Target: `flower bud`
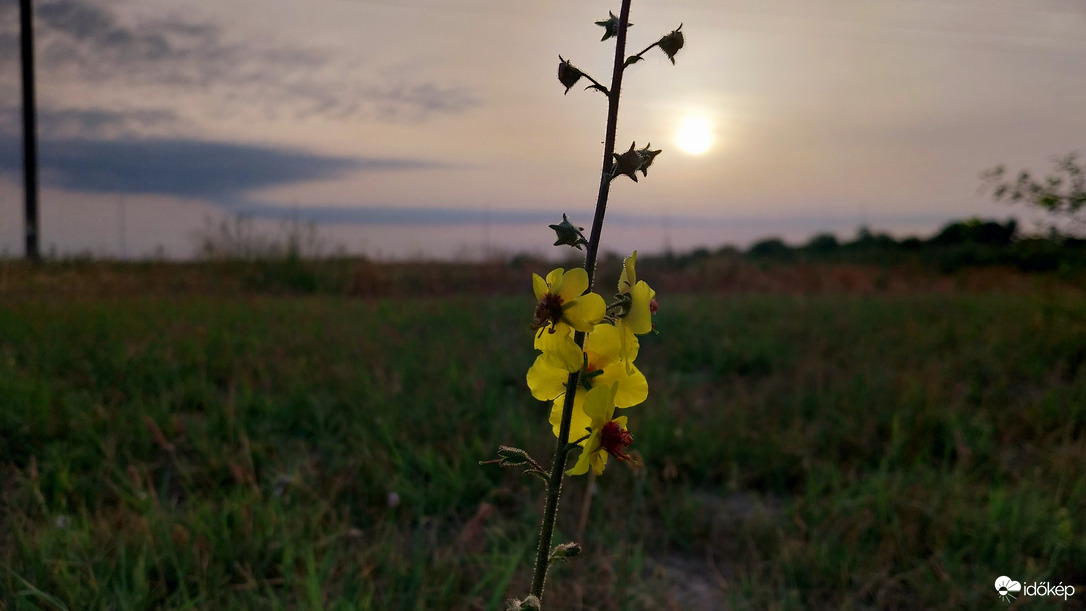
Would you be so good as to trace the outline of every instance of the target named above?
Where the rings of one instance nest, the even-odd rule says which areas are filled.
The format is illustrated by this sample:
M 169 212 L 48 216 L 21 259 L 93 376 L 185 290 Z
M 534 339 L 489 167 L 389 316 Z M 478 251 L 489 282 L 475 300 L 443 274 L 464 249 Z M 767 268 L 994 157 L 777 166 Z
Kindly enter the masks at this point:
M 679 27 L 663 37 L 656 43 L 665 54 L 666 54 L 673 64 L 675 63 L 674 57 L 683 47 L 685 43 L 684 35 L 681 31 L 682 23 Z
M 530 458 L 526 451 L 519 448 L 507 446 L 499 446 L 498 456 L 500 457 L 499 466 L 519 466 L 527 463 Z
M 582 547 L 577 543 L 573 542 L 569 542 L 558 545 L 554 548 L 551 555 L 552 560 L 569 558 L 577 556 L 582 551 Z
M 542 607 L 539 598 L 533 595 L 529 595 L 528 597 L 522 600 L 513 600 L 509 602 L 508 611 L 540 611 Z
M 559 55 L 560 63 L 558 67 L 558 78 L 561 84 L 565 86 L 565 94 L 575 85 L 584 74 L 584 73 L 577 68 L 568 60 L 566 60 Z

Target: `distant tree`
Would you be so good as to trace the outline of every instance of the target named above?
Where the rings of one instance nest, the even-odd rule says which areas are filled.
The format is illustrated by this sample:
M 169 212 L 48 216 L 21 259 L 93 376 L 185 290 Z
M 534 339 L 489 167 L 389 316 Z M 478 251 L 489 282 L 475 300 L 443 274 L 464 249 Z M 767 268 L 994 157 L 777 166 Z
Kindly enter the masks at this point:
M 1007 178 L 1005 167 L 1001 165 L 982 173 L 982 180 L 993 189 L 993 195 L 996 200 L 1008 200 L 1013 203 L 1023 202 L 1041 208 L 1056 218 L 1070 220 L 1082 226 L 1086 226 L 1086 166 L 1078 162 L 1078 152 L 1072 152 L 1064 156 L 1053 158 L 1053 172 L 1040 179 L 1036 178 L 1027 170 L 1020 171 L 1014 180 Z
M 944 226 L 929 242 L 935 245 L 949 245 L 969 243 L 997 246 L 1005 246 L 1012 242 L 1017 232 L 1017 221 L 1010 219 L 1004 224 L 994 221 L 983 221 L 977 217 L 962 221 L 954 221 Z
M 874 233 L 868 226 L 861 226 L 857 231 L 857 235 L 854 241 L 849 244 L 849 247 L 869 250 L 872 249 L 892 249 L 897 246 L 897 242 L 893 237 L 886 233 Z
M 803 249 L 813 253 L 822 254 L 833 252 L 837 250 L 840 246 L 838 239 L 834 234 L 826 233 L 821 233 L 812 237 L 803 247 Z
M 792 249 L 779 238 L 768 238 L 757 242 L 750 247 L 747 252 L 749 256 L 758 257 L 786 257 L 792 253 Z

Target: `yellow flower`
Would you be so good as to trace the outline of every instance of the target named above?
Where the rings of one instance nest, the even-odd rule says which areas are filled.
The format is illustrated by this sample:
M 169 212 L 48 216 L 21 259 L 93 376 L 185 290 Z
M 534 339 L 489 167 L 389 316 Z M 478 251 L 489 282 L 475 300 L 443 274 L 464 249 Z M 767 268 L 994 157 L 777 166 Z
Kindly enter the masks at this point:
M 620 460 L 632 460 L 623 450 L 632 443 L 633 439 L 626 426 L 627 420 L 625 416 L 613 418 L 615 407 L 613 397 L 614 387 L 598 386 L 587 392 L 584 401 L 584 410 L 589 423 L 585 428 L 589 434 L 587 439 L 583 441 L 581 453 L 575 465 L 566 472 L 570 475 L 581 475 L 587 473 L 590 466 L 596 474 L 601 474 L 606 466 L 607 458 L 609 454 Z M 572 429 L 571 437 L 579 435 L 580 431 Z
M 546 358 L 569 372 L 577 371 L 582 365 L 581 351 L 573 341 L 572 330 L 588 332 L 603 319 L 606 313 L 606 305 L 602 297 L 594 293 L 584 294 L 588 287 L 588 273 L 582 268 L 575 268 L 568 271 L 558 268 L 549 273 L 545 280 L 537 274 L 533 274 L 533 288 L 537 301 L 531 328 L 538 331 L 534 347 L 543 351 Z
M 652 330 L 652 315 L 655 311 L 654 301 L 656 293 L 646 282 L 637 280 L 636 275 L 636 250 L 625 261 L 618 285 L 618 296 L 628 296 L 628 308 L 623 316 L 619 317 L 616 321 L 616 326 L 622 331 L 621 340 L 623 353 L 631 352 L 636 355 L 638 343 L 636 336 L 648 333 Z M 632 362 L 634 357 L 630 357 L 627 363 Z
M 613 401 L 620 409 L 642 403 L 648 397 L 648 384 L 644 376 L 631 362 L 637 353 L 623 355 L 619 330 L 612 325 L 600 324 L 587 337 L 584 351 L 586 363 L 581 374 L 580 383 L 575 395 L 571 431 L 583 430 L 589 423 L 583 408 L 585 392 L 599 386 L 615 387 Z M 544 354 L 537 358 L 527 375 L 527 381 L 534 397 L 542 401 L 554 400 L 550 418 L 554 433 L 558 435 L 569 372 L 546 358 Z

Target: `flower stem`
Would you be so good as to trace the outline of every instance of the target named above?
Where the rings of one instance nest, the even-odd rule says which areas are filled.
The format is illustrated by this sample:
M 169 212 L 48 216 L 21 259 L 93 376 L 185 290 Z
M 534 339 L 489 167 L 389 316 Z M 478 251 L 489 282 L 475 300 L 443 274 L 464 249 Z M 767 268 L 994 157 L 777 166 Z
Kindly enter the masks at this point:
M 589 283 L 588 292 L 593 288 L 596 264 L 611 179 L 616 138 L 618 112 L 631 0 L 622 0 L 616 44 L 611 86 L 607 97 L 609 105 L 605 137 L 601 179 L 590 237 L 588 242 L 584 267 L 587 271 Z M 549 567 L 550 552 L 566 460 L 575 392 L 579 381 L 580 371 L 569 374 L 567 382 L 559 433 L 550 474 L 546 504 L 541 524 L 533 580 L 530 593 L 541 600 Z M 574 340 L 578 347 L 584 348 L 585 332 L 575 332 Z

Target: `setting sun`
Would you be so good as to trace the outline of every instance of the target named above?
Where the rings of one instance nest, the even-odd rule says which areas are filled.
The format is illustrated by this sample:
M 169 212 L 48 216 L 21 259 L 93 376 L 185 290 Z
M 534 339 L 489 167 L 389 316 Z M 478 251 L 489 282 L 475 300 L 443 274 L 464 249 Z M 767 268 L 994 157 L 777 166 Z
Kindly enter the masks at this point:
M 708 120 L 702 117 L 694 117 L 685 118 L 678 131 L 675 140 L 680 149 L 687 154 L 696 155 L 706 152 L 711 146 L 713 142 L 712 128 Z

